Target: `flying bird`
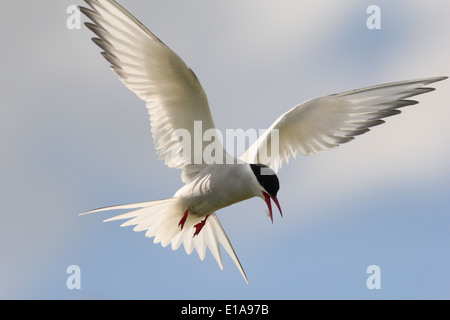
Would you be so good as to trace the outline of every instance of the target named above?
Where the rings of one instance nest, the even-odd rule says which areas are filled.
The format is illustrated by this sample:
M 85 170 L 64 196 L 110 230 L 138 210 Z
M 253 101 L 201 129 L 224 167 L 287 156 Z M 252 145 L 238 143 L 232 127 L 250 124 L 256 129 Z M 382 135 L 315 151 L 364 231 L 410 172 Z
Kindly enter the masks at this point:
M 223 150 L 223 160 L 212 164 L 202 159 L 194 159 L 195 155 L 181 152 L 181 141 L 173 138 L 173 133 L 181 129 L 195 136 L 195 124 L 201 122 L 202 133 L 215 128 L 205 92 L 196 76 L 183 60 L 118 3 L 112 0 L 84 0 L 91 8 L 80 7 L 81 12 L 92 21 L 84 24 L 98 36 L 91 39 L 103 50 L 102 54 L 122 82 L 141 99 L 145 101 L 150 118 L 151 129 L 156 151 L 168 167 L 181 169 L 181 179 L 185 184 L 170 198 L 160 200 L 101 208 L 83 213 L 84 214 L 109 210 L 124 209 L 129 211 L 106 220 L 126 220 L 121 226 L 135 226 L 133 231 L 146 231 L 145 235 L 165 247 L 170 244 L 173 251 L 183 245 L 187 255 L 196 250 L 201 260 L 205 257 L 207 246 L 222 270 L 223 268 L 220 246 L 229 254 L 247 283 L 248 279 L 234 250 L 215 212 L 222 208 L 253 197 L 259 197 L 266 202 L 273 223 L 271 200 L 282 214 L 277 197 L 280 186 L 276 173 L 284 162 L 298 153 L 308 155 L 326 151 L 352 140 L 357 136 L 369 131 L 371 127 L 384 123 L 383 119 L 400 113 L 400 108 L 418 103 L 408 98 L 435 90 L 425 86 L 431 83 L 443 80 L 448 77 L 437 77 L 384 84 L 312 99 L 297 105 L 280 116 L 248 149 L 241 157 L 235 158 Z M 275 142 L 278 148 L 263 164 L 261 160 Z M 206 146 L 203 140 L 200 144 L 201 152 Z M 191 140 L 191 146 L 199 142 Z

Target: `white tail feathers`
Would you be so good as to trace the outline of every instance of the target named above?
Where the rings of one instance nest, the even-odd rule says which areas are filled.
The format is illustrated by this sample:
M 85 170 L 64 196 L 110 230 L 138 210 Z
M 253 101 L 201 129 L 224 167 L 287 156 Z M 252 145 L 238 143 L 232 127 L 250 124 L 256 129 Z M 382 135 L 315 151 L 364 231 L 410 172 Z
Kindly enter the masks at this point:
M 82 215 L 102 211 L 122 209 L 137 209 L 105 220 L 105 222 L 109 221 L 129 219 L 120 226 L 130 226 L 135 225 L 133 230 L 137 232 L 146 230 L 145 236 L 150 238 L 154 236 L 154 243 L 160 243 L 164 248 L 170 244 L 172 249 L 177 250 L 182 243 L 187 254 L 191 254 L 195 247 L 201 261 L 205 258 L 207 246 L 208 247 L 222 270 L 223 267 L 219 245 L 219 242 L 230 256 L 248 284 L 247 277 L 231 244 L 215 213 L 212 213 L 208 218 L 204 226 L 198 235 L 194 237 L 195 230 L 194 226 L 205 218 L 191 214 L 189 214 L 182 230 L 178 225 L 185 211 L 176 197 L 168 199 L 102 208 L 82 213 Z

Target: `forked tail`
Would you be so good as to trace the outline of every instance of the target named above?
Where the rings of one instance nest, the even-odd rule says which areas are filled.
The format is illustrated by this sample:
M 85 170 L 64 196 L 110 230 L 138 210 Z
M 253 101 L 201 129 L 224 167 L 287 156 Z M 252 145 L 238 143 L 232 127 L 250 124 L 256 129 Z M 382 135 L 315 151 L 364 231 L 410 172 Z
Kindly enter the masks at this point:
M 182 218 L 185 211 L 181 206 L 178 198 L 169 198 L 169 199 L 100 208 L 80 214 L 82 215 L 96 212 L 123 209 L 136 209 L 129 212 L 104 220 L 104 222 L 118 220 L 129 219 L 120 226 L 128 226 L 135 225 L 133 231 L 146 231 L 145 236 L 150 238 L 154 236 L 154 243 L 160 243 L 164 247 L 170 244 L 173 250 L 177 250 L 182 243 L 187 254 L 191 254 L 195 247 L 201 261 L 205 258 L 207 246 L 223 271 L 223 267 L 219 243 L 220 243 L 230 256 L 248 284 L 247 277 L 231 244 L 215 213 L 211 214 L 206 221 L 200 233 L 194 237 L 195 225 L 202 221 L 202 217 L 197 216 L 190 214 L 182 228 L 179 227 L 179 222 Z

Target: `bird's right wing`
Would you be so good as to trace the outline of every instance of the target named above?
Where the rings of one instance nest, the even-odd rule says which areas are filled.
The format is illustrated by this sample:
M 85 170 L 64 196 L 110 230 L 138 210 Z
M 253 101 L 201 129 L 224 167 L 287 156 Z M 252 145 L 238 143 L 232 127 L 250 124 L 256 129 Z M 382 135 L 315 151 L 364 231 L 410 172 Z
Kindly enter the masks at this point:
M 399 108 L 418 103 L 408 98 L 435 90 L 424 86 L 431 83 L 443 80 L 448 77 L 435 77 L 425 79 L 405 81 L 385 84 L 375 86 L 322 97 L 309 100 L 293 108 L 279 117 L 259 139 L 253 143 L 240 159 L 250 163 L 262 163 L 271 167 L 276 172 L 281 166 L 283 161 L 287 163 L 291 156 L 295 158 L 297 152 L 307 155 L 325 151 L 352 140 L 358 135 L 368 132 L 369 128 L 384 123 L 382 119 L 400 113 Z
M 182 59 L 162 42 L 134 17 L 116 2 L 112 0 L 84 0 L 94 9 L 79 8 L 94 23 L 85 23 L 98 37 L 92 40 L 103 50 L 102 55 L 112 64 L 111 68 L 125 85 L 146 103 L 150 117 L 152 134 L 157 152 L 168 167 L 183 168 L 189 165 L 197 165 L 201 167 L 204 163 L 200 153 L 194 160 L 194 136 L 200 137 L 196 143 L 201 143 L 200 148 L 195 147 L 202 152 L 205 146 L 202 137 L 206 130 L 215 129 L 205 92 L 193 71 L 184 63 Z M 185 133 L 190 135 L 190 142 L 180 141 L 187 136 L 176 133 Z M 200 168 L 193 169 L 192 166 L 189 171 L 190 175 L 195 174 Z

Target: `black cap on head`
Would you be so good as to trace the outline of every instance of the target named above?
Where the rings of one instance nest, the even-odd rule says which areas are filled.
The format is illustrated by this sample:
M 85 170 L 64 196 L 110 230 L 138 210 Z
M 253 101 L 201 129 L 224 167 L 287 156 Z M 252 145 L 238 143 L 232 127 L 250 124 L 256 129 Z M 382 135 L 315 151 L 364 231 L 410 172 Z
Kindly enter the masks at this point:
M 276 197 L 277 193 L 279 189 L 279 181 L 274 171 L 268 167 L 262 164 L 249 164 L 253 172 L 261 186 L 265 189 L 270 196 Z

